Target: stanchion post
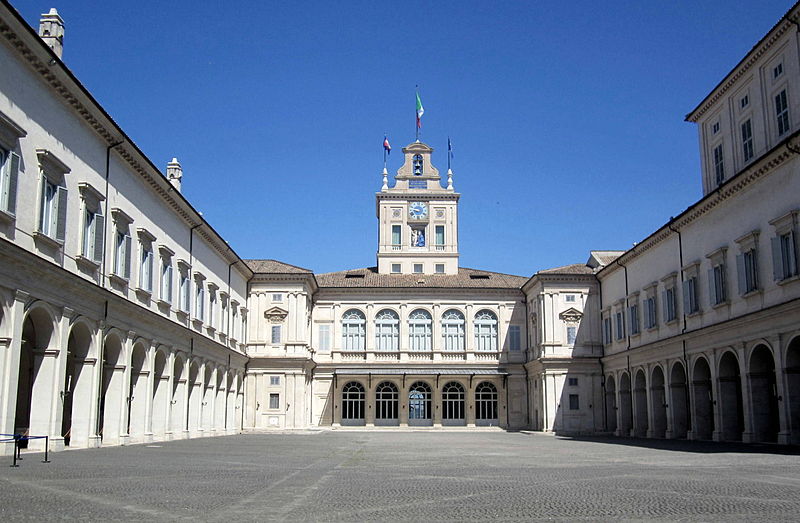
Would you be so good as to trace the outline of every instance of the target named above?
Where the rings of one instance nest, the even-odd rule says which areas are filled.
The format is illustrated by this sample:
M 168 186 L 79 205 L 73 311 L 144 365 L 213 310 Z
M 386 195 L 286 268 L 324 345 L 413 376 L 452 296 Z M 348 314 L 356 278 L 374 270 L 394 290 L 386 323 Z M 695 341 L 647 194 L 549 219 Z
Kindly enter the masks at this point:
M 49 436 L 45 436 L 46 445 L 45 446 L 45 452 L 44 459 L 41 463 L 50 463 L 49 458 L 48 460 L 49 442 Z
M 13 459 L 11 467 L 18 467 L 17 460 L 17 446 L 18 440 L 15 435 L 13 439 L 13 444 L 14 446 L 12 450 Z

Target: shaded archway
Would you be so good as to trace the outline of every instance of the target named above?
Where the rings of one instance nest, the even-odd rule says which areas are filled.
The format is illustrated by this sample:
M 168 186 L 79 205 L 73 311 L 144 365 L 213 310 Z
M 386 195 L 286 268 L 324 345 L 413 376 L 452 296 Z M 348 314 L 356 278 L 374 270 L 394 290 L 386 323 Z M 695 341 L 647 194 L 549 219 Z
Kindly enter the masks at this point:
M 631 386 L 630 377 L 627 372 L 623 372 L 620 376 L 619 395 L 619 426 L 618 430 L 620 436 L 629 436 L 632 428 L 632 417 L 633 409 L 631 393 Z
M 19 434 L 42 435 L 49 434 L 48 423 L 52 396 L 45 366 L 45 353 L 50 346 L 55 333 L 55 323 L 51 315 L 41 307 L 30 311 L 23 322 L 20 357 L 19 362 L 14 431 Z M 23 441 L 22 446 L 27 446 L 27 441 Z
M 667 422 L 667 416 L 666 411 L 667 405 L 664 374 L 660 365 L 653 368 L 651 376 L 650 392 L 651 394 L 651 403 L 650 407 L 652 411 L 653 425 L 650 430 L 651 437 L 660 438 L 664 438 L 666 434 Z
M 753 423 L 753 434 L 755 441 L 776 442 L 779 429 L 779 421 L 775 367 L 772 353 L 766 345 L 761 344 L 754 349 L 750 356 L 749 374 L 748 374 L 751 398 L 751 408 Z
M 173 370 L 172 392 L 170 406 L 170 428 L 173 438 L 182 438 L 184 430 L 187 428 L 187 407 L 188 395 L 187 386 L 188 370 L 186 365 L 182 356 L 176 355 L 174 359 Z
M 606 430 L 610 432 L 615 432 L 617 429 L 617 415 L 616 392 L 616 384 L 613 376 L 608 376 L 606 380 L 605 389 L 605 406 L 606 426 Z
M 163 439 L 165 436 L 169 426 L 169 403 L 171 400 L 171 392 L 169 384 L 169 373 L 167 355 L 163 350 L 156 350 L 153 362 L 153 380 L 151 426 L 151 431 L 156 438 Z
M 739 362 L 733 352 L 727 350 L 720 359 L 718 376 L 719 388 L 719 404 L 721 419 L 721 439 L 731 441 L 740 441 L 744 430 L 744 422 L 742 404 L 741 378 Z
M 147 366 L 147 351 L 143 343 L 136 343 L 133 347 L 131 355 L 130 383 L 127 401 L 129 406 L 128 413 L 127 432 L 132 441 L 143 441 L 146 428 L 146 407 L 149 395 L 147 382 L 148 380 L 149 370 Z
M 692 388 L 694 403 L 694 423 L 693 438 L 696 439 L 706 440 L 711 439 L 714 428 L 714 419 L 712 391 L 711 384 L 711 375 L 710 368 L 706 359 L 701 357 L 695 361 L 692 379 Z
M 640 369 L 635 373 L 634 388 L 634 398 L 635 418 L 634 435 L 637 437 L 646 437 L 649 425 L 648 416 L 646 379 L 644 370 Z
M 793 339 L 789 344 L 786 355 L 785 373 L 787 393 L 789 404 L 791 443 L 796 444 L 800 443 L 800 336 Z
M 670 401 L 672 416 L 672 438 L 686 438 L 690 425 L 688 392 L 685 369 L 681 362 L 676 362 L 672 368 L 670 376 Z
M 68 338 L 64 385 L 62 391 L 62 418 L 61 435 L 64 439 L 65 446 L 87 446 L 91 430 L 90 423 L 91 407 L 93 402 L 91 365 L 87 365 L 86 360 L 92 345 L 92 333 L 84 323 L 78 322 L 72 328 Z
M 122 428 L 125 396 L 124 387 L 124 354 L 121 339 L 113 334 L 106 336 L 103 349 L 100 406 L 98 420 L 98 434 L 104 444 L 118 444 Z

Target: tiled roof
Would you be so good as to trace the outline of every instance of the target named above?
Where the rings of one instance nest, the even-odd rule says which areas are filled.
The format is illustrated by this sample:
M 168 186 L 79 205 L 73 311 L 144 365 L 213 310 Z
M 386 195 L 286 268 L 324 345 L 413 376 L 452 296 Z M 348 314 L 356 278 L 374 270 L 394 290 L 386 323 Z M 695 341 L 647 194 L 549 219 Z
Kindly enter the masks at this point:
M 379 288 L 383 287 L 390 288 L 496 288 L 519 289 L 528 279 L 523 277 L 499 273 L 463 268 L 459 268 L 459 273 L 454 275 L 438 274 L 379 274 L 376 267 L 365 268 L 315 275 L 320 288 Z
M 312 274 L 311 270 L 270 259 L 261 260 L 251 259 L 245 261 L 249 268 L 255 273 L 288 274 Z
M 604 250 L 596 251 L 594 250 L 590 252 L 591 258 L 594 258 L 600 266 L 605 266 L 611 263 L 625 252 L 621 250 Z
M 591 268 L 584 264 L 572 264 L 569 265 L 538 271 L 539 274 L 561 274 L 570 275 L 593 274 L 594 271 Z

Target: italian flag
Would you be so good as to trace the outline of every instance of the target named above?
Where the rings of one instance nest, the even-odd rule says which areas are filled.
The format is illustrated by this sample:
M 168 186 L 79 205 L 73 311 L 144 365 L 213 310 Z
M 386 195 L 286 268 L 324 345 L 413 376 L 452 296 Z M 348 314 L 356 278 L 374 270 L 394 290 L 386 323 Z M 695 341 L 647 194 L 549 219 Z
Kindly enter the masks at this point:
M 417 128 L 421 128 L 421 118 L 424 113 L 424 109 L 418 91 L 416 94 L 416 118 Z

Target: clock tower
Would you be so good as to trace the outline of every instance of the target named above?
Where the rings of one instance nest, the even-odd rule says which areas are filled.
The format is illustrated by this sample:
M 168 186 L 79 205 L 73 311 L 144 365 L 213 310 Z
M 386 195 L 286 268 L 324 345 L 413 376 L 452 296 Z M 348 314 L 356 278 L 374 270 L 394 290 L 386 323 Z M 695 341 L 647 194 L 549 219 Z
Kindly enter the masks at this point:
M 427 145 L 418 141 L 402 149 L 404 156 L 404 165 L 397 171 L 394 187 L 388 187 L 387 170 L 383 170 L 383 185 L 380 192 L 376 193 L 376 211 L 379 222 L 379 241 L 377 257 L 378 273 L 385 274 L 458 274 L 458 236 L 457 217 L 459 194 L 454 191 L 452 181 L 452 172 L 448 170 L 447 187 L 442 187 L 439 172 L 430 161 L 433 149 Z

